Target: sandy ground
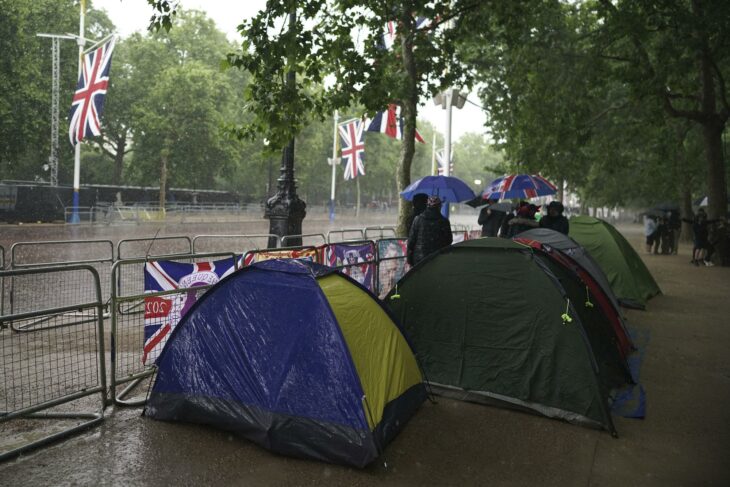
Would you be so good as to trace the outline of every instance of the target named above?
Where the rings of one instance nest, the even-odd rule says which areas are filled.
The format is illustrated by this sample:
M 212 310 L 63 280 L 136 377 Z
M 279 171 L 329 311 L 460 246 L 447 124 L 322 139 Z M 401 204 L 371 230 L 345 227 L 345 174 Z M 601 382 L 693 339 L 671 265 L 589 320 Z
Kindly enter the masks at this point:
M 387 448 L 382 460 L 362 470 L 282 457 L 220 431 L 199 426 L 156 422 L 140 416 L 141 409 L 108 408 L 104 424 L 76 437 L 0 465 L 0 485 L 118 484 L 123 485 L 169 484 L 192 485 L 529 485 L 591 486 L 612 485 L 730 485 L 730 342 L 730 268 L 691 267 L 688 246 L 681 246 L 679 256 L 642 255 L 665 294 L 650 301 L 646 312 L 628 311 L 629 324 L 651 333 L 640 380 L 647 391 L 647 419 L 641 420 L 614 418 L 620 437 L 532 415 L 444 399 L 425 404 L 399 436 Z M 641 243 L 639 226 L 620 228 L 636 247 Z

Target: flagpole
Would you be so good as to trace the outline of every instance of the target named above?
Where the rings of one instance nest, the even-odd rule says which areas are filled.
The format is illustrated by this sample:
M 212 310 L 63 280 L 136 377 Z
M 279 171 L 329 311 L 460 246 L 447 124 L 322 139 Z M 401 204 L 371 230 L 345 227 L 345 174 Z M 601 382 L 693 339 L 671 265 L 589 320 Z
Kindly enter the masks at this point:
M 74 166 L 73 189 L 72 214 L 69 223 L 79 223 L 80 221 L 78 210 L 79 206 L 80 174 L 80 151 L 81 143 L 76 142 L 74 152 Z M 79 38 L 76 40 L 79 47 L 79 55 L 77 79 L 81 75 L 85 41 L 84 35 L 85 9 L 86 0 L 80 0 L 80 7 Z
M 335 200 L 336 178 L 337 154 L 338 121 L 339 116 L 337 110 L 335 110 L 334 115 L 333 145 L 331 164 L 332 162 L 331 184 L 331 191 L 329 215 L 330 222 L 334 222 L 335 218 Z
M 436 175 L 438 174 L 437 168 L 436 155 L 436 143 L 437 137 L 435 129 L 433 133 L 432 150 L 432 156 L 431 175 L 435 176 Z

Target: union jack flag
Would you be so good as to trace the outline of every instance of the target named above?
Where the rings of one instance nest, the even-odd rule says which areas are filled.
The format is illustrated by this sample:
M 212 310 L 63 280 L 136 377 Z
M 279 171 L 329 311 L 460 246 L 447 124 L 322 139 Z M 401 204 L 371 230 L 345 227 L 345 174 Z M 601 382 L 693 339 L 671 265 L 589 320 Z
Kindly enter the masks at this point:
M 81 73 L 72 102 L 72 106 L 69 115 L 69 136 L 71 143 L 75 145 L 86 137 L 101 135 L 101 124 L 100 120 L 109 81 L 109 75 L 111 64 L 111 59 L 116 37 L 112 37 L 109 41 L 97 49 L 83 57 Z
M 444 155 L 444 149 L 441 149 L 436 152 L 437 168 L 438 175 L 444 175 L 445 170 Z M 453 155 L 452 159 L 449 165 L 449 174 L 452 175 L 454 170 Z
M 364 123 L 356 119 L 338 126 L 339 133 L 342 139 L 342 147 L 341 154 L 344 167 L 344 180 L 354 179 L 359 174 L 365 175 L 364 166 L 364 153 L 365 149 L 364 136 Z
M 385 28 L 378 46 L 379 48 L 388 50 L 392 48 L 395 42 L 396 38 L 396 31 L 397 21 L 388 21 L 385 26 Z M 416 29 L 420 29 L 426 26 L 427 21 L 427 17 L 416 17 Z
M 143 364 L 154 363 L 162 352 L 167 340 L 181 319 L 198 299 L 201 287 L 215 284 L 221 279 L 235 271 L 232 258 L 211 262 L 201 262 L 192 264 L 167 261 L 155 261 L 147 262 L 144 269 L 145 293 L 150 294 L 165 291 L 180 290 L 180 292 L 167 295 L 146 297 L 144 301 L 144 333 L 145 337 L 142 360 Z
M 390 104 L 385 112 L 378 112 L 372 120 L 366 121 L 367 125 L 367 131 L 383 133 L 389 137 L 397 140 L 401 140 L 403 136 L 404 121 L 401 115 L 401 107 L 394 104 Z M 416 128 L 415 139 L 424 144 L 426 142 Z

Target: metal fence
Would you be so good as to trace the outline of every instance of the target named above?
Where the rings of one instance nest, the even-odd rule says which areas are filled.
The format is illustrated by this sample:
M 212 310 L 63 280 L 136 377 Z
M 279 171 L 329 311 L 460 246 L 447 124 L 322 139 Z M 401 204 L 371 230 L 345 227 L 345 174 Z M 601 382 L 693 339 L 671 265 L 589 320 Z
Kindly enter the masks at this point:
M 145 341 L 145 317 L 151 316 L 146 305 L 156 298 L 163 297 L 171 302 L 196 298 L 211 286 L 179 287 L 171 291 L 149 292 L 144 291 L 144 265 L 152 260 L 142 258 L 117 261 L 112 268 L 111 319 L 111 382 L 112 399 L 115 404 L 128 405 L 142 405 L 145 399 L 125 399 L 143 380 L 151 375 L 153 371 L 152 365 L 143 363 L 143 352 Z M 155 257 L 154 260 L 169 260 L 182 263 L 189 263 L 222 259 L 233 259 L 234 265 L 238 265 L 238 260 L 233 252 L 219 253 L 176 255 Z M 117 392 L 117 385 L 129 383 L 123 390 Z M 138 281 L 130 280 L 129 276 L 141 276 Z
M 101 422 L 106 401 L 106 380 L 104 352 L 103 304 L 98 272 L 90 265 L 51 266 L 0 271 L 0 276 L 11 279 L 23 289 L 30 289 L 44 278 L 50 278 L 54 281 L 71 280 L 95 291 L 90 295 L 69 298 L 59 307 L 57 299 L 44 293 L 42 288 L 36 291 L 32 304 L 22 310 L 0 315 L 0 322 L 6 326 L 0 330 L 0 409 L 0 423 L 2 427 L 0 460 L 16 456 L 28 450 L 62 438 Z M 46 421 L 59 420 L 75 420 L 73 425 L 49 434 Z M 82 399 L 99 393 L 100 400 L 92 412 L 76 410 L 91 407 L 96 402 Z M 16 333 L 24 329 L 27 333 Z
M 364 229 L 360 228 L 345 228 L 347 229 L 333 230 L 327 233 L 327 243 L 334 243 L 348 241 L 359 241 L 365 239 L 365 233 Z
M 102 300 L 106 304 L 110 296 L 110 285 L 111 267 L 114 261 L 114 246 L 110 240 L 72 240 L 62 241 L 19 242 L 12 245 L 11 251 L 10 269 L 19 269 L 50 266 L 57 267 L 64 267 L 82 264 L 92 266 L 98 274 L 101 286 Z M 5 308 L 11 313 L 19 313 L 35 309 L 37 296 L 45 296 L 52 301 L 55 306 L 63 306 L 70 302 L 81 300 L 89 301 L 96 291 L 87 279 L 53 273 L 45 277 L 41 275 L 18 282 L 12 277 L 5 278 L 5 284 L 9 289 Z
M 286 247 L 290 244 L 292 240 L 301 239 L 301 244 L 304 246 L 319 246 L 327 244 L 327 239 L 324 234 L 318 233 L 314 233 L 312 234 L 307 234 L 284 236 L 281 240 L 281 246 Z
M 235 234 L 231 235 L 197 235 L 192 240 L 192 253 L 209 252 L 234 252 L 240 254 L 244 254 L 249 251 L 267 248 L 269 242 L 272 238 L 278 241 L 279 237 L 271 234 L 240 235 Z
M 395 227 L 385 226 L 370 226 L 364 228 L 364 238 L 370 240 L 374 240 L 386 238 L 395 238 L 397 235 Z
M 3 275 L 0 279 L 0 315 L 4 314 L 5 304 L 5 296 L 6 292 L 5 287 L 5 279 Z M 5 251 L 4 247 L 0 245 L 0 271 L 4 270 L 6 261 L 5 260 Z M 3 327 L 0 325 L 0 329 Z

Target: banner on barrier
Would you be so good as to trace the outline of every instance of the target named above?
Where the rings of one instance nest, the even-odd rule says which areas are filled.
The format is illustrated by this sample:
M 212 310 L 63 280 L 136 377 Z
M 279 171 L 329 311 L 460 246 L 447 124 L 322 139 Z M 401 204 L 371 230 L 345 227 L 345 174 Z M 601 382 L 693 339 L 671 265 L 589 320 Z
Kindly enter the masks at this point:
M 182 290 L 179 294 L 146 297 L 144 315 L 144 346 L 142 360 L 142 364 L 151 364 L 157 360 L 167 340 L 177 324 L 204 291 L 194 289 L 197 287 L 213 285 L 227 275 L 235 271 L 234 261 L 230 258 L 211 262 L 183 263 L 168 261 L 152 261 L 146 263 L 144 269 L 145 293 L 157 293 L 163 291 Z
M 324 262 L 326 266 L 338 268 L 345 274 L 349 276 L 365 287 L 369 290 L 375 292 L 374 285 L 375 258 L 373 244 L 369 243 L 359 245 L 343 244 L 328 244 L 324 250 Z
M 389 239 L 377 241 L 379 258 L 378 265 L 379 288 L 378 292 L 380 299 L 384 298 L 393 287 L 407 272 L 410 268 L 406 258 L 407 254 L 407 239 Z
M 275 259 L 299 259 L 317 262 L 317 249 L 313 248 L 306 248 L 308 249 L 262 251 L 250 252 L 245 255 L 243 265 L 247 266 L 257 262 Z

